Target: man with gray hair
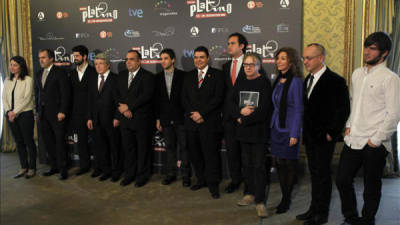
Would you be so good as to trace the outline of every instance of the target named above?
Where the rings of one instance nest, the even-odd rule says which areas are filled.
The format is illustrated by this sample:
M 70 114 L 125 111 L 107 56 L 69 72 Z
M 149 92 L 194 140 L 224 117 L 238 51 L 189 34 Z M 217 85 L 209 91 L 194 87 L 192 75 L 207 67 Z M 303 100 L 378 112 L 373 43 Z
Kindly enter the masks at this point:
M 308 165 L 311 177 L 312 190 L 311 197 L 312 195 L 311 205 L 308 211 L 295 217 L 300 220 L 305 220 L 304 225 L 317 225 L 326 223 L 328 219 L 332 188 L 331 169 L 331 163 L 336 143 L 341 135 L 350 110 L 349 96 L 345 79 L 329 69 L 324 63 L 326 54 L 325 49 L 321 44 L 316 43 L 312 43 L 305 48 L 302 59 L 305 67 L 310 73 L 305 79 L 304 84 L 305 95 L 303 100 L 304 104 L 303 135 L 303 143 L 305 144 L 308 161 Z
M 94 135 L 95 148 L 94 152 L 95 164 L 95 169 L 91 176 L 96 177 L 100 176 L 100 181 L 104 181 L 111 177 L 113 182 L 118 181 L 122 171 L 122 167 L 120 153 L 120 148 L 119 119 L 119 114 L 117 108 L 118 103 L 117 82 L 117 76 L 110 71 L 110 61 L 108 57 L 105 53 L 98 53 L 95 58 L 95 68 L 98 75 L 96 78 L 90 80 L 88 86 L 88 118 L 87 125 L 88 129 L 93 131 Z

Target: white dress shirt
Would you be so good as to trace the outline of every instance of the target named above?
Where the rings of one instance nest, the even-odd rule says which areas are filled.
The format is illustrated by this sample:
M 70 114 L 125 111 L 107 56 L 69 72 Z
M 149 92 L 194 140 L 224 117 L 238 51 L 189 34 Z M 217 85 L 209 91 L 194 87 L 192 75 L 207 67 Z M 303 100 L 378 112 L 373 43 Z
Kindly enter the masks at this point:
M 198 75 L 200 72 L 200 71 L 204 72 L 202 74 L 203 81 L 204 80 L 206 73 L 207 75 L 208 67 L 210 66 L 207 65 L 206 67 L 201 70 L 200 69 L 196 69 L 198 70 Z
M 82 70 L 83 71 L 80 71 L 78 65 L 76 68 L 78 75 L 79 81 L 81 81 L 84 74 L 88 66 L 88 63 L 86 63 L 86 64 Z
M 351 103 L 351 112 L 348 120 L 346 124 L 346 128 L 350 128 L 350 134 L 344 138 L 346 144 L 353 149 L 361 149 L 367 144 L 369 139 L 375 145 L 379 146 L 383 144 L 387 151 L 391 151 L 391 137 L 395 130 L 400 119 L 400 78 L 382 63 L 373 67 L 368 71 L 367 67 L 358 68 L 353 72 L 350 89 Z
M 314 74 L 312 74 L 310 75 L 314 76 L 312 85 L 308 93 L 308 96 L 307 97 L 309 98 L 311 94 L 313 89 L 318 81 L 322 75 L 326 70 L 327 68 L 325 64 L 319 71 Z M 310 80 L 309 78 L 307 85 L 307 87 L 308 87 Z
M 104 83 L 105 83 L 108 76 L 110 72 L 110 70 L 106 71 L 103 75 L 104 75 Z M 100 87 L 101 79 L 100 73 L 98 76 L 98 89 Z

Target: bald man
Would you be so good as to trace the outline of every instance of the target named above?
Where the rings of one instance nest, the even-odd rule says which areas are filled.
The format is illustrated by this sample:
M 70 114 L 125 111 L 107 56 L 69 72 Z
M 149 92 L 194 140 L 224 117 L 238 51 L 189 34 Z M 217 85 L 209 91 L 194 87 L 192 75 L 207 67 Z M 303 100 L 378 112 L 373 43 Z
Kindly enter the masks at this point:
M 305 47 L 302 59 L 305 67 L 310 73 L 306 78 L 304 82 L 304 113 L 303 136 L 303 143 L 305 144 L 308 161 L 308 165 L 311 177 L 312 189 L 312 198 L 311 205 L 308 211 L 295 217 L 300 220 L 305 220 L 304 225 L 317 225 L 326 223 L 328 220 L 330 202 L 332 189 L 331 168 L 331 164 L 336 142 L 342 134 L 347 119 L 349 115 L 350 107 L 348 91 L 345 79 L 329 69 L 324 63 L 326 54 L 325 49 L 321 44 L 313 43 Z

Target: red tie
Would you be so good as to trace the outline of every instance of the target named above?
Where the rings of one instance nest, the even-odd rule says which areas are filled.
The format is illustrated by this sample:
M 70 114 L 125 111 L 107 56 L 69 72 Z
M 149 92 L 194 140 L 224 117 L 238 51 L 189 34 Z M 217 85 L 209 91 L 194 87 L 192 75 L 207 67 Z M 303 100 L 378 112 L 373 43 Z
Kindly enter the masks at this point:
M 236 58 L 233 62 L 232 72 L 231 75 L 232 85 L 234 85 L 236 80 L 236 71 L 237 61 Z
M 199 70 L 201 71 L 198 73 L 198 87 L 200 88 L 203 81 L 203 75 L 202 77 L 203 71 Z

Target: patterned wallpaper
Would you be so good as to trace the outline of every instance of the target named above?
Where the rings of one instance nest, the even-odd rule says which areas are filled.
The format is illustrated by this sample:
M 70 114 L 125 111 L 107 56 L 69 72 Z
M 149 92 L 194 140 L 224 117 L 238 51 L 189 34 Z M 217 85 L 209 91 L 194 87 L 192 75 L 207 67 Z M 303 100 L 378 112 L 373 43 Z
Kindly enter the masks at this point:
M 327 52 L 326 64 L 330 69 L 343 76 L 344 66 L 344 36 L 346 5 L 346 0 L 303 0 L 303 7 L 304 12 L 303 17 L 303 47 L 310 43 L 317 42 L 323 44 Z

